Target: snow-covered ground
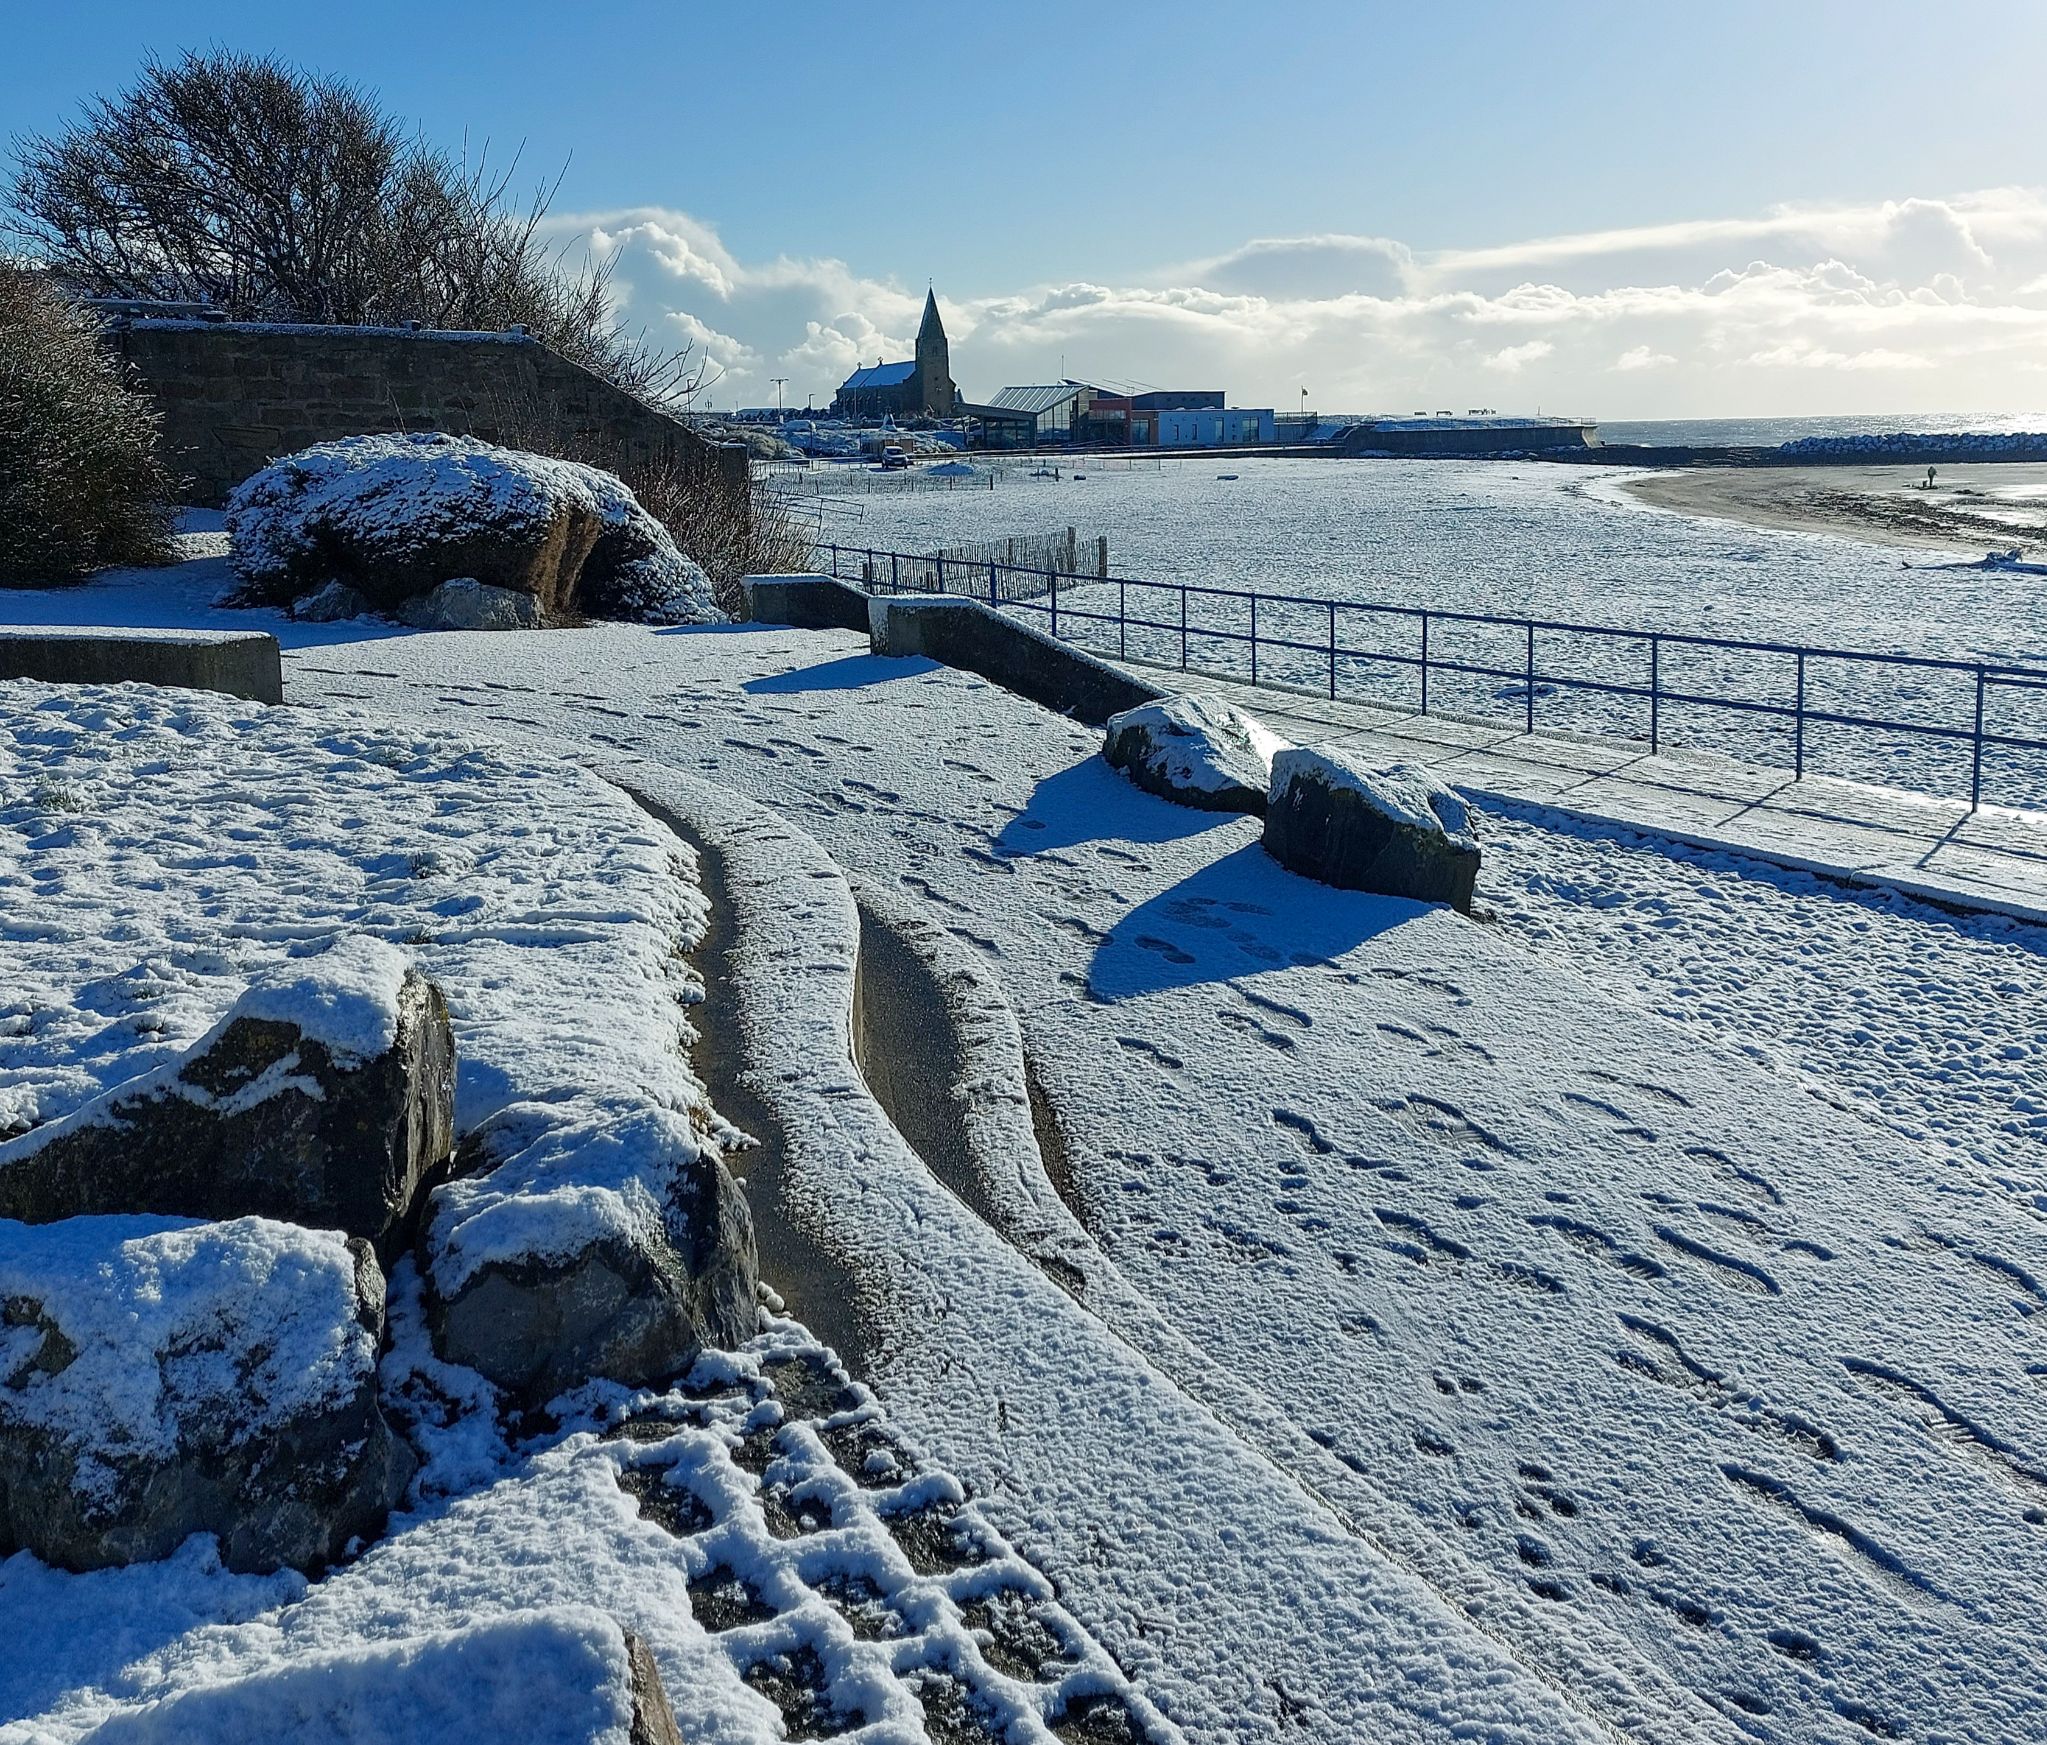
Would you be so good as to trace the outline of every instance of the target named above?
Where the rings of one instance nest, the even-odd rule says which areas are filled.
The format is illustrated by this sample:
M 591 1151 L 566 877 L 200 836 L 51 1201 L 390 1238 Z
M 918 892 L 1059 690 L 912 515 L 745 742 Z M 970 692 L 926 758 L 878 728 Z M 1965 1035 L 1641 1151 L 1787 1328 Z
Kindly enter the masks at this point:
M 1051 1472 L 1032 1432 L 942 1370 L 948 1317 L 976 1349 L 999 1352 L 1017 1304 L 944 1291 L 946 1252 L 925 1255 L 945 1316 L 892 1322 L 878 1304 L 870 1371 L 895 1422 L 975 1490 L 983 1517 L 1058 1584 L 1062 1604 L 1194 1738 L 1412 1737 L 1605 1726 L 1642 1739 L 2030 1738 L 2047 1667 L 2025 1600 L 2047 1577 L 2047 1414 L 2032 1319 L 2047 1302 L 2047 1229 L 2038 1200 L 2047 1074 L 2029 1019 L 2047 996 L 2047 936 L 2023 924 L 1975 920 L 1518 809 L 1484 817 L 1486 922 L 1320 889 L 1274 867 L 1248 821 L 1190 812 L 1140 794 L 1094 757 L 1098 738 L 963 674 L 870 656 L 846 635 L 737 629 L 409 637 L 288 625 L 287 694 L 635 769 L 700 773 L 776 808 L 861 878 L 946 928 L 1014 1007 L 1081 1212 L 1125 1292 L 1100 1307 L 1136 1366 L 1074 1378 Z M 1089 1494 L 1091 1402 L 1174 1385 L 1237 1440 L 1230 1482 L 1203 1491 L 1169 1441 L 1115 1459 L 1156 1476 L 1139 1494 Z M 458 1496 L 508 1469 L 589 1501 L 616 1445 L 570 1439 L 507 1452 L 452 1434 L 435 1453 L 448 1535 L 486 1508 L 535 1509 L 523 1482 Z M 200 1568 L 127 1576 L 169 1618 L 233 1615 L 277 1600 Z M 0 1610 L 33 1618 L 85 1589 L 15 1562 Z M 163 610 L 121 582 L 50 599 L 63 612 Z M 345 1623 L 356 1573 L 433 1552 L 390 1544 L 314 1595 Z M 1388 1564 L 1472 1621 L 1467 1644 L 1383 1576 Z M 1169 1521 L 1204 1568 L 1130 1554 Z M 704 1639 L 671 1623 L 662 1665 L 687 1683 Z M 1262 1462 L 1274 1502 L 1248 1508 L 1235 1474 Z M 1402 1700 L 1389 1710 L 1382 1632 L 1401 1643 Z M 500 1571 L 437 1580 L 479 1607 Z M 169 1622 L 172 1655 L 213 1652 Z M 43 1707 L 87 1674 L 34 1687 Z
M 2039 930 L 1954 917 L 1520 817 L 1505 823 L 1479 897 L 1504 913 L 1495 925 L 1319 890 L 1271 866 L 1248 823 L 1187 812 L 1137 793 L 1093 757 L 1095 738 L 963 675 L 863 655 L 854 639 L 798 632 L 600 632 L 568 638 L 425 639 L 308 651 L 290 663 L 297 692 L 426 712 L 714 775 L 797 819 L 848 866 L 889 883 L 987 959 L 1019 1014 L 1093 1226 L 1110 1258 L 1172 1330 L 1341 1464 L 1372 1533 L 1533 1663 L 1574 1684 L 1595 1664 L 1639 1690 L 1651 1667 L 1691 1694 L 1671 1735 L 2021 1737 L 2044 1669 L 2014 1596 L 2046 1576 L 2047 1404 L 2032 1373 L 2031 1317 L 2047 1300 L 2047 1234 L 2027 1200 L 2043 1074 L 2014 1020 L 2043 990 Z M 1108 1638 L 1128 1637 L 1141 1577 L 1112 1600 L 1077 1584 L 1071 1600 Z M 1336 1664 L 1289 1696 L 1340 1727 L 1351 1694 Z M 1305 1457 L 1236 1398 L 1210 1403 L 1282 1465 Z M 1861 1032 L 1908 1037 L 1879 1099 Z M 1655 916 L 1657 950 L 1630 968 L 1619 915 Z M 1056 1522 L 1034 1522 L 1048 1561 L 1086 1570 Z M 1156 1664 L 1152 1688 L 1169 1711 L 1180 1644 Z M 1886 982 L 1827 955 L 1865 941 Z M 1147 1354 L 1198 1391 L 1176 1345 Z M 1996 1064 L 1972 1086 L 1948 1067 L 1975 1054 Z M 1784 970 L 1788 940 L 1811 946 L 1803 976 Z M 1911 1025 L 1899 1025 L 1900 991 L 1921 991 Z
M 993 492 L 911 495 L 870 501 L 824 534 L 852 546 L 920 553 L 1038 527 L 1107 535 L 1117 576 L 1225 590 L 1879 653 L 1895 652 L 2040 670 L 2047 655 L 2047 578 L 1949 567 L 1937 554 L 1909 554 L 1837 535 L 1756 529 L 1647 509 L 1618 488 L 1628 469 L 1492 462 L 1283 460 L 1173 461 L 1156 471 L 1087 473 L 1086 478 Z M 1807 708 L 1963 731 L 1975 722 L 1974 674 L 1813 660 L 1802 675 Z M 1431 704 L 1436 710 L 1518 719 L 1524 704 L 1522 632 L 1437 618 L 1430 628 Z M 1809 767 L 1826 773 L 1966 794 L 1970 770 L 1967 746 L 1927 737 L 1815 723 L 1805 744 Z M 1176 664 L 1182 656 L 1177 592 L 1064 587 L 1065 632 L 1107 652 Z M 1410 616 L 1340 613 L 1337 681 L 1345 697 L 1411 709 L 1419 700 L 1420 624 Z M 1663 691 L 1792 705 L 1801 679 L 1792 657 L 1663 644 L 1657 672 Z M 1788 718 L 1665 704 L 1658 724 L 1664 741 L 1788 768 L 1796 760 Z M 1320 689 L 1327 680 L 1328 609 L 1266 602 L 1257 619 L 1263 677 Z M 1534 649 L 1538 673 L 1636 687 L 1650 683 L 1648 642 L 1547 632 Z M 1546 728 L 1648 738 L 1650 713 L 1643 698 L 1538 684 L 1535 721 Z M 1243 600 L 1195 596 L 1188 601 L 1190 664 L 1225 676 L 1247 677 L 1252 618 Z M 2014 803 L 2047 804 L 2047 754 L 1992 747 L 1984 764 L 1987 795 Z M 2047 690 L 1991 686 L 1983 716 L 1990 731 L 2047 741 Z M 1150 631 L 1081 620 L 1087 610 L 1152 622 Z M 1445 670 L 1446 661 L 1492 668 L 1494 677 Z

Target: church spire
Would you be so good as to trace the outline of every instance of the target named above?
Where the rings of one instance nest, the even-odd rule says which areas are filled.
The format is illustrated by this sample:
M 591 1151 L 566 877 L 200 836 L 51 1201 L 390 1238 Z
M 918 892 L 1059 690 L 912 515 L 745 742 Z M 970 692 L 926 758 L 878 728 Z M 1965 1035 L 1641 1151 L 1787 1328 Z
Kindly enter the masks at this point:
M 945 336 L 935 296 L 935 289 L 928 289 L 926 302 L 918 334 L 918 345 L 921 350 L 930 340 L 943 341 Z

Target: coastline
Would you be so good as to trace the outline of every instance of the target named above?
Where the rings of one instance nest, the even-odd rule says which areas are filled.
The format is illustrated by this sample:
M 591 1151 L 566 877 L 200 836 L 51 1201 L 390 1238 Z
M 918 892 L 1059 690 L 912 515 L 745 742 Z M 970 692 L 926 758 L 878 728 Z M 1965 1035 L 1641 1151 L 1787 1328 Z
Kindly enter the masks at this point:
M 1924 489 L 1925 468 L 1895 465 L 1783 467 L 1707 467 L 1652 473 L 1620 481 L 1620 489 L 1639 504 L 1679 514 L 1781 531 L 1832 533 L 1892 547 L 1973 556 L 2016 548 L 2028 558 L 2047 548 L 2047 463 L 1949 463 L 1938 468 L 1933 489 Z

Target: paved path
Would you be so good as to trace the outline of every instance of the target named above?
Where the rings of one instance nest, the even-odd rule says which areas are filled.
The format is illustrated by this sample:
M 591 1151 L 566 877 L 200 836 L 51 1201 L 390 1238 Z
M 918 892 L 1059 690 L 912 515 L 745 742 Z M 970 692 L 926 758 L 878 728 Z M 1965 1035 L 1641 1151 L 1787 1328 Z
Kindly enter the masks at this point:
M 1200 687 L 1224 694 L 1279 732 L 1304 744 L 1338 745 L 1426 762 L 1470 791 L 1551 805 L 1577 814 L 1953 903 L 2047 924 L 2047 814 L 1991 809 L 1970 813 L 1963 802 L 1826 777 L 1792 780 L 1787 772 L 1705 753 L 1648 754 L 1638 743 L 1543 733 L 1523 734 L 1501 724 L 1411 714 L 1230 681 L 1203 679 Z

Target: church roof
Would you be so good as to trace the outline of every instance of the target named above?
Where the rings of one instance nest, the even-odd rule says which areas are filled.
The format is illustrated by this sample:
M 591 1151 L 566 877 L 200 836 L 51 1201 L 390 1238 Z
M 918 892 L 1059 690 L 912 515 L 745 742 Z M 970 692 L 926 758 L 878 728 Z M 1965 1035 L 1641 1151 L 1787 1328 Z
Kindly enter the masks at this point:
M 899 386 L 907 382 L 915 372 L 915 361 L 901 361 L 857 369 L 841 385 L 840 393 Z

